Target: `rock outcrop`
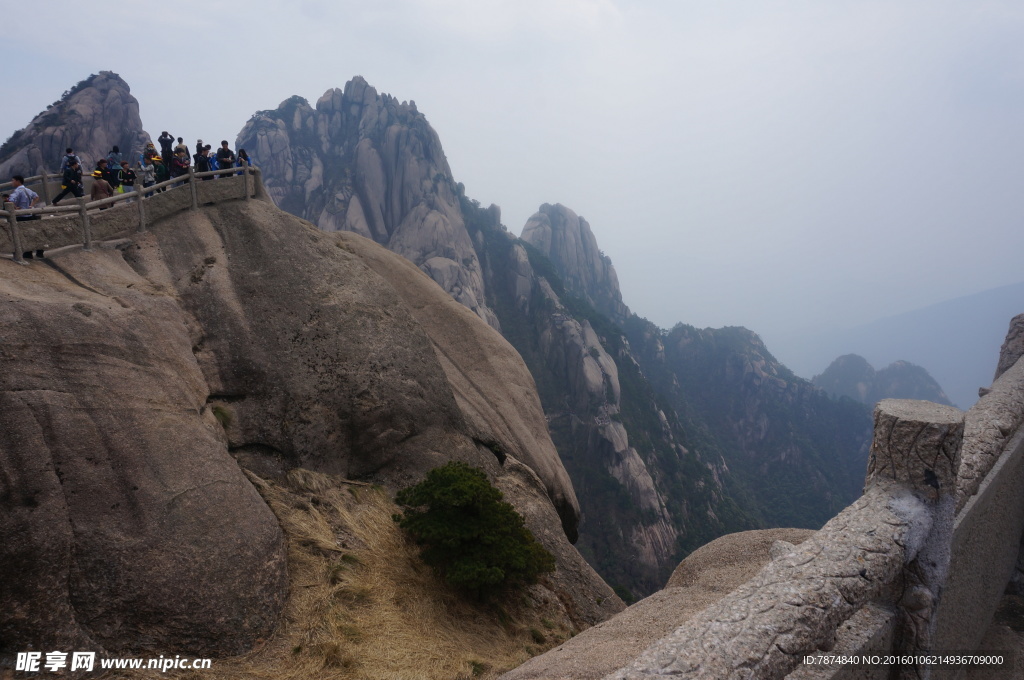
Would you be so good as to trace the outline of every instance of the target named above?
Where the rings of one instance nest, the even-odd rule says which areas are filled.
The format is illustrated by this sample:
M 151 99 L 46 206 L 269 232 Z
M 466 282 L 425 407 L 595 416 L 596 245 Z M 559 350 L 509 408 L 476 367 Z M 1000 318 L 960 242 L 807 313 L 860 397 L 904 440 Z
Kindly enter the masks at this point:
M 609 317 L 613 322 L 621 324 L 631 315 L 628 307 L 623 303 L 616 272 L 610 259 L 598 247 L 596 239 L 587 221 L 562 204 L 544 204 L 527 222 L 522 232 L 521 239 L 536 248 L 553 263 L 568 292 L 585 300 L 598 311 Z
M 342 89 L 329 89 L 312 108 L 301 96 L 284 101 L 276 110 L 257 112 L 238 135 L 237 148 L 245 148 L 255 164 L 263 170 L 267 192 L 278 206 L 328 231 L 351 231 L 371 239 L 412 260 L 457 300 L 496 328 L 498 319 L 487 306 L 482 273 L 475 248 L 465 229 L 455 183 L 435 131 L 412 102 L 400 102 L 389 95 L 381 95 L 362 78 L 357 76 Z
M 1014 366 L 1019 358 L 1024 355 L 1024 314 L 1019 314 L 1010 321 L 1008 332 L 1001 347 L 997 368 L 995 373 L 994 380 L 998 380 L 1001 375 Z
M 175 652 L 201 656 L 240 653 L 274 629 L 286 592 L 284 548 L 279 524 L 241 469 L 269 478 L 299 467 L 375 481 L 393 489 L 419 479 L 426 470 L 453 458 L 484 468 L 559 562 L 548 587 L 582 626 L 603 620 L 622 604 L 568 542 L 577 516 L 575 495 L 548 437 L 532 378 L 509 344 L 404 260 L 354 235 L 326 235 L 258 200 L 178 214 L 119 247 L 66 253 L 27 268 L 8 261 L 0 267 L 0 294 L 4 296 L 0 431 L 0 639 L 3 653 L 43 647 Z
M 939 385 L 924 368 L 906 361 L 897 361 L 882 369 L 877 371 L 861 356 L 854 354 L 839 356 L 822 374 L 812 378 L 812 383 L 835 397 L 848 397 L 871 407 L 880 400 L 889 398 L 925 400 L 951 406 L 950 400 Z
M 99 158 L 106 158 L 113 145 L 118 145 L 125 159 L 137 158 L 150 138 L 143 128 L 139 113 L 139 102 L 131 95 L 129 85 L 115 73 L 102 71 L 80 82 L 32 120 L 26 127 L 14 133 L 0 149 L 0 176 L 5 180 L 14 174 L 35 175 L 41 168 L 53 173 L 58 172 L 66 148 L 71 147 L 82 160 L 85 168 L 91 169 Z

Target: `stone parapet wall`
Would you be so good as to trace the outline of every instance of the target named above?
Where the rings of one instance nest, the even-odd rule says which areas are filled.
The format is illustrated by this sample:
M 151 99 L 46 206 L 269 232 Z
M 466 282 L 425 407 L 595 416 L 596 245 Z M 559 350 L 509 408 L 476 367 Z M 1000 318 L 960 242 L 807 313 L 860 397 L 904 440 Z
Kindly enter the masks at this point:
M 193 175 L 190 182 L 180 178 L 163 183 L 167 191 L 157 192 L 151 187 L 141 192 L 131 192 L 103 201 L 80 203 L 76 210 L 73 197 L 62 201 L 60 209 L 51 208 L 29 211 L 17 211 L 16 215 L 42 214 L 42 219 L 27 221 L 12 220 L 12 213 L 8 210 L 0 211 L 0 219 L 7 228 L 0 229 L 0 252 L 14 253 L 16 259 L 20 259 L 20 251 L 47 250 L 126 236 L 175 213 L 205 204 L 245 198 L 266 198 L 258 169 L 251 168 L 249 177 L 233 174 L 202 182 L 203 173 Z M 140 209 L 139 202 L 141 195 L 143 204 Z

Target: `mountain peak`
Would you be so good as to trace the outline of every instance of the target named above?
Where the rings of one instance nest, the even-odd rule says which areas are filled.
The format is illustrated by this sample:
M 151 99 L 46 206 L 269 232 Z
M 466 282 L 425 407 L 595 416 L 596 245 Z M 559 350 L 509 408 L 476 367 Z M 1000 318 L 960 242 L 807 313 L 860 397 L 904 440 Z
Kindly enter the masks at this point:
M 571 294 L 584 299 L 599 311 L 606 314 L 616 322 L 621 323 L 631 314 L 628 308 L 623 302 L 616 273 L 611 261 L 598 247 L 596 238 L 586 220 L 564 205 L 544 203 L 526 223 L 521 238 L 550 259 Z
M 113 146 L 117 145 L 126 158 L 141 152 L 150 137 L 143 129 L 137 100 L 131 95 L 129 86 L 118 74 L 110 71 L 101 71 L 80 81 L 38 115 L 24 128 L 14 133 L 0 148 L 0 177 L 8 177 L 13 174 L 35 175 L 41 168 L 54 173 L 58 168 L 66 148 L 71 147 L 81 158 L 86 168 L 90 168 L 99 158 L 104 158 Z

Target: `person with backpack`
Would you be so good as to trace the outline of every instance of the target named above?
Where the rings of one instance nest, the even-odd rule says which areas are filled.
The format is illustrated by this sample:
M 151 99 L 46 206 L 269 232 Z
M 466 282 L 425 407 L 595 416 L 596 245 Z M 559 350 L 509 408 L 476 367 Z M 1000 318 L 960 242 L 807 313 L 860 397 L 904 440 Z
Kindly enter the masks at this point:
M 62 175 L 69 166 L 72 160 L 76 161 L 81 168 L 82 163 L 81 159 L 76 155 L 71 147 L 68 147 L 65 154 L 62 159 L 60 167 L 60 171 Z
M 70 193 L 79 198 L 84 197 L 84 191 L 82 183 L 82 175 L 79 162 L 76 157 L 71 160 L 63 173 L 62 184 L 62 190 L 51 202 L 51 206 L 56 206 L 63 197 Z

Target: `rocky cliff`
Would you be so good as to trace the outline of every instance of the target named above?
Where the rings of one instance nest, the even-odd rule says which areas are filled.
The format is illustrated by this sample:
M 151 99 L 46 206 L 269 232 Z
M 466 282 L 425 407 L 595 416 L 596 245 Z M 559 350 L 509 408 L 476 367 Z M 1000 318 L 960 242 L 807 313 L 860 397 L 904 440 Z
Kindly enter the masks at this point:
M 822 374 L 812 378 L 812 383 L 832 395 L 838 397 L 845 396 L 870 406 L 885 398 L 920 399 L 948 405 L 953 405 L 940 386 L 924 368 L 905 361 L 897 361 L 882 369 L 877 371 L 861 356 L 854 354 L 839 356 Z
M 622 301 L 617 275 L 610 259 L 598 248 L 597 241 L 587 221 L 565 206 L 544 204 L 527 222 L 522 232 L 521 239 L 536 248 L 553 263 L 569 293 L 584 300 L 615 323 L 622 324 L 629 316 L 629 309 Z
M 143 128 L 139 113 L 139 102 L 131 95 L 129 85 L 115 73 L 102 71 L 80 82 L 33 119 L 26 127 L 14 133 L 0 148 L 0 176 L 5 180 L 14 174 L 35 175 L 42 168 L 52 173 L 58 172 L 66 148 L 72 147 L 82 160 L 86 169 L 92 168 L 97 160 L 106 157 L 112 146 L 118 145 L 125 158 L 136 158 L 150 138 Z
M 282 528 L 250 480 L 279 478 L 296 467 L 384 484 L 394 490 L 446 460 L 462 460 L 484 468 L 558 560 L 558 571 L 543 588 L 582 626 L 602 619 L 622 605 L 568 542 L 578 516 L 576 498 L 546 430 L 532 378 L 512 347 L 405 260 L 355 235 L 327 235 L 259 200 L 178 214 L 130 241 L 88 252 L 70 251 L 26 268 L 0 259 L 1 332 L 0 417 L 0 648 L 5 653 L 41 648 L 178 652 L 201 656 L 239 653 L 273 631 L 288 592 Z
M 701 330 L 681 323 L 667 332 L 634 315 L 627 324 L 627 333 L 637 358 L 645 372 L 677 411 L 704 425 L 709 438 L 722 453 L 734 478 L 748 493 L 757 516 L 768 525 L 817 528 L 859 495 L 871 438 L 871 413 L 869 407 L 847 401 L 836 401 L 777 362 L 754 332 L 740 327 Z
M 474 246 L 466 232 L 454 181 L 437 135 L 413 102 L 401 102 L 389 95 L 382 95 L 358 76 L 341 89 L 328 90 L 312 108 L 302 97 L 292 97 L 275 109 L 256 113 L 237 136 L 237 147 L 246 149 L 255 164 L 263 170 L 267 191 L 278 206 L 328 231 L 351 231 L 370 238 L 413 261 L 456 299 L 496 328 L 499 322 L 487 305 L 482 273 Z

